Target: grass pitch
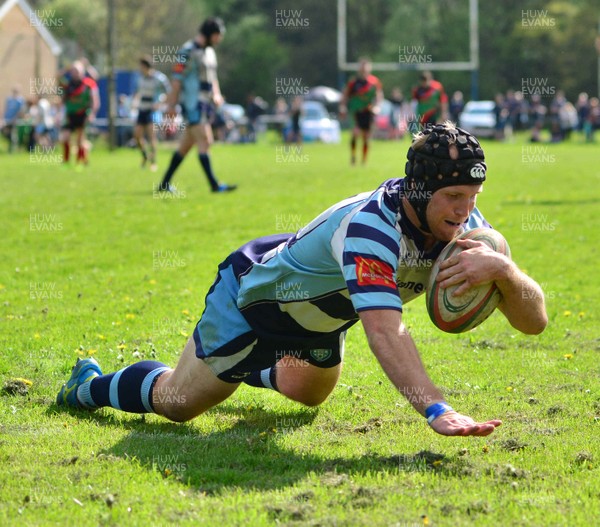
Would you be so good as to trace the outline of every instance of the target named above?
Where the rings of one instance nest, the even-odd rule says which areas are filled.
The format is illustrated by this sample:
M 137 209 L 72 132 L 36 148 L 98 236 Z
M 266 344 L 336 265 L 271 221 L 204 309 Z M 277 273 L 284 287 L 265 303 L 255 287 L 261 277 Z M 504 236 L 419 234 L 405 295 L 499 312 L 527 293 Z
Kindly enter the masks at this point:
M 597 145 L 581 144 L 577 138 L 566 144 L 531 146 L 524 138 L 508 144 L 484 143 L 490 174 L 478 204 L 490 222 L 508 238 L 515 261 L 544 287 L 550 323 L 541 337 L 521 336 L 497 313 L 472 333 L 443 335 L 429 322 L 422 298 L 407 305 L 404 315 L 429 372 L 455 409 L 479 419 L 501 418 L 505 424 L 488 438 L 447 438 L 436 435 L 391 386 L 369 350 L 360 325 L 349 331 L 343 377 L 326 404 L 310 410 L 271 392 L 242 386 L 227 402 L 189 423 L 176 425 L 153 415 L 142 417 L 104 409 L 92 414 L 58 409 L 53 400 L 78 356 L 95 356 L 106 373 L 145 357 L 174 365 L 200 314 L 219 262 L 232 250 L 253 237 L 295 230 L 341 198 L 373 188 L 388 177 L 402 177 L 408 141 L 374 143 L 368 167 L 349 167 L 347 145 L 306 144 L 300 152 L 265 140 L 257 145 L 216 145 L 212 164 L 222 181 L 240 184 L 236 193 L 210 195 L 195 156 L 188 156 L 175 178 L 179 193 L 171 197 L 157 197 L 152 191 L 170 158 L 170 150 L 160 150 L 158 174 L 140 170 L 137 152 L 93 150 L 90 167 L 81 172 L 59 166 L 60 151 L 0 155 L 2 239 L 0 385 L 0 525 L 320 525 L 324 526 L 593 525 L 600 516 L 600 347 L 597 312 L 600 181 Z M 15 377 L 32 381 L 26 394 L 19 394 Z

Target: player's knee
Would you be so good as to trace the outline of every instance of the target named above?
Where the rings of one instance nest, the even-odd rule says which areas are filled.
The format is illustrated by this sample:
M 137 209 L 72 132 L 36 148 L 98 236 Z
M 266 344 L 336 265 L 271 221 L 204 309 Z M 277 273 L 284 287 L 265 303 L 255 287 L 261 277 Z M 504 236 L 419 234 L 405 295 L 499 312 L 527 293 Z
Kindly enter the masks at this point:
M 326 393 L 314 394 L 307 394 L 300 398 L 299 402 L 304 405 L 308 407 L 315 407 L 320 405 L 326 401 L 331 392 L 327 391 Z
M 199 414 L 192 411 L 188 408 L 183 407 L 180 405 L 170 405 L 164 406 L 161 410 L 161 415 L 171 421 L 179 423 L 189 421 L 196 417 Z
M 293 391 L 289 391 L 288 393 L 284 393 L 287 397 L 299 403 L 309 407 L 315 407 L 321 405 L 327 399 L 331 392 L 333 388 L 318 392 L 301 390 Z

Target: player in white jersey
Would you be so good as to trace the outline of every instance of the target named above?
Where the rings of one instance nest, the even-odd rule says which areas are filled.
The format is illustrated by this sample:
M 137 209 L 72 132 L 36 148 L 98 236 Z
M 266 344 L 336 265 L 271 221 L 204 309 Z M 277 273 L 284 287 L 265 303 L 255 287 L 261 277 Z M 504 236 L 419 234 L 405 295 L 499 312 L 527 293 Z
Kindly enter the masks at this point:
M 173 69 L 172 90 L 168 100 L 169 111 L 168 115 L 173 116 L 177 102 L 179 102 L 186 122 L 186 127 L 178 149 L 173 155 L 171 162 L 157 191 L 171 192 L 172 188 L 170 182 L 175 172 L 189 151 L 196 143 L 200 163 L 213 193 L 233 191 L 237 186 L 219 183 L 213 171 L 209 151 L 213 142 L 212 123 L 214 116 L 214 105 L 219 106 L 224 102 L 217 75 L 217 59 L 214 47 L 220 43 L 226 29 L 220 18 L 208 18 L 203 23 L 196 38 L 185 43 L 179 51 L 178 60 Z
M 144 56 L 140 58 L 140 76 L 134 100 L 138 110 L 137 122 L 134 131 L 134 136 L 138 147 L 143 155 L 142 168 L 150 161 L 150 171 L 156 171 L 156 136 L 154 124 L 156 112 L 170 90 L 170 84 L 166 75 L 156 70 L 152 66 L 150 57 Z M 149 153 L 146 149 L 149 144 Z
M 232 253 L 220 264 L 217 277 L 206 297 L 205 310 L 175 369 L 154 361 L 139 362 L 113 374 L 103 375 L 95 359 L 79 361 L 58 396 L 58 403 L 90 409 L 107 406 L 131 412 L 154 412 L 174 421 L 188 421 L 231 395 L 241 383 L 273 389 L 293 400 L 312 407 L 322 403 L 334 388 L 340 375 L 345 331 L 360 320 L 367 336 L 369 346 L 392 383 L 437 432 L 444 435 L 488 435 L 502 422 L 496 419 L 480 422 L 454 411 L 428 377 L 416 347 L 403 322 L 403 305 L 423 293 L 433 262 L 448 242 L 462 231 L 478 227 L 491 228 L 475 205 L 487 171 L 481 146 L 473 136 L 449 123 L 430 127 L 416 137 L 409 150 L 404 179 L 388 179 L 374 191 L 354 196 L 332 206 L 295 234 L 282 234 L 253 240 Z M 476 240 L 457 241 L 464 250 L 443 263 L 438 278 L 443 288 L 457 284 L 460 295 L 474 285 L 494 281 L 503 298 L 499 308 L 515 329 L 527 334 L 541 333 L 548 322 L 541 288 L 508 258 Z M 186 404 L 168 402 L 159 395 L 175 392 Z

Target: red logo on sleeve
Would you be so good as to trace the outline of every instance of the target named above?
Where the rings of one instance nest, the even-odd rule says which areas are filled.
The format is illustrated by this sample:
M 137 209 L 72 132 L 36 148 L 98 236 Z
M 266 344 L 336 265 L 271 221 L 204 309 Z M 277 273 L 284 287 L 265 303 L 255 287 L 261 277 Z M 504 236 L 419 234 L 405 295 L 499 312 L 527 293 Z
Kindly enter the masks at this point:
M 184 72 L 185 68 L 185 64 L 178 62 L 179 63 L 175 63 L 172 69 L 173 73 L 178 74 L 180 74 Z
M 383 262 L 377 260 L 365 258 L 361 256 L 355 256 L 356 270 L 358 285 L 365 286 L 372 285 L 376 285 L 388 287 L 396 289 L 396 285 L 393 276 L 393 270 L 391 266 Z

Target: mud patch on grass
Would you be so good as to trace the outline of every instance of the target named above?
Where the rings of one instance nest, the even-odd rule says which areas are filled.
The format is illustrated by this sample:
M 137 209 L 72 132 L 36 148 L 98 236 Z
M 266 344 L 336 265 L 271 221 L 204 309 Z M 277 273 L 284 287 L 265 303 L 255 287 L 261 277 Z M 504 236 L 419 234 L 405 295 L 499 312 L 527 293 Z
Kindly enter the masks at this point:
M 2 388 L 2 395 L 11 395 L 26 396 L 29 392 L 29 390 L 33 383 L 27 379 L 19 378 L 15 378 L 6 380 Z
M 483 339 L 481 340 L 477 340 L 469 342 L 468 345 L 473 348 L 482 349 L 498 349 L 503 350 L 507 349 L 507 345 L 505 343 L 492 340 Z
M 309 519 L 314 513 L 314 508 L 308 504 L 301 504 L 293 503 L 291 504 L 284 504 L 276 506 L 267 506 L 266 509 L 269 517 L 277 522 L 300 521 Z
M 491 512 L 492 508 L 488 502 L 479 500 L 481 501 L 476 501 L 471 503 L 466 507 L 465 511 L 467 515 L 487 514 Z
M 352 432 L 359 433 L 366 433 L 371 431 L 376 428 L 380 428 L 382 425 L 382 421 L 379 417 L 369 419 L 366 424 L 365 423 L 354 428 Z
M 348 482 L 349 478 L 347 474 L 334 472 L 327 472 L 321 476 L 320 480 L 322 484 L 328 487 L 338 487 Z
M 526 471 L 513 466 L 512 464 L 508 464 L 504 465 L 496 465 L 488 467 L 486 471 L 487 474 L 495 477 L 501 481 L 506 483 L 521 479 L 526 479 L 528 475 Z
M 500 442 L 500 447 L 504 450 L 514 452 L 518 452 L 524 450 L 528 447 L 527 443 L 522 442 L 516 438 L 510 438 Z
M 555 405 L 548 408 L 547 412 L 546 412 L 548 416 L 552 416 L 560 414 L 564 412 L 564 408 L 559 405 Z

